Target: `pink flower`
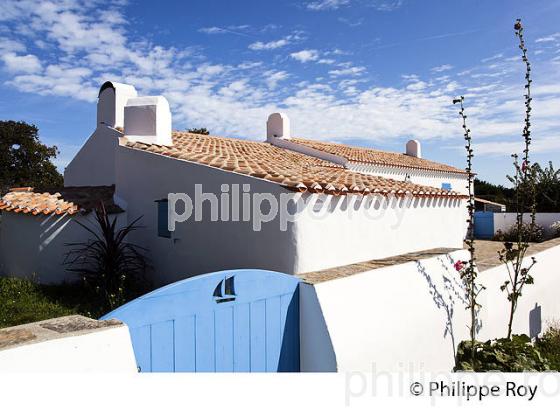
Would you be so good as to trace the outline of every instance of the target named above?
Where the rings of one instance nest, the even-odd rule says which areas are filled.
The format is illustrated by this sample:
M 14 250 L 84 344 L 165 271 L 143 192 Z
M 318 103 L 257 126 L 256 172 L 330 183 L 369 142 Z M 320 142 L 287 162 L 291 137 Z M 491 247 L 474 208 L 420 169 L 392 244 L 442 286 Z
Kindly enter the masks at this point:
M 463 270 L 464 268 L 464 263 L 462 261 L 458 261 L 454 263 L 454 266 L 455 270 L 459 272 Z
M 527 163 L 525 160 L 522 164 L 522 172 L 525 172 L 527 168 Z

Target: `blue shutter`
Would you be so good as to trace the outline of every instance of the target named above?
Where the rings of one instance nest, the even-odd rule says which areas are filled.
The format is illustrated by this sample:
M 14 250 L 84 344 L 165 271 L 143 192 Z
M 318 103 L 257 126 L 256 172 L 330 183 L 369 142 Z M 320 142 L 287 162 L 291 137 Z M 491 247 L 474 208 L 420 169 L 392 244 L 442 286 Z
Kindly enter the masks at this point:
M 450 183 L 442 183 L 441 189 L 442 188 L 444 190 L 451 191 L 452 187 Z
M 157 201 L 157 209 L 158 237 L 171 238 L 171 233 L 168 229 L 168 201 L 169 200 L 166 199 Z

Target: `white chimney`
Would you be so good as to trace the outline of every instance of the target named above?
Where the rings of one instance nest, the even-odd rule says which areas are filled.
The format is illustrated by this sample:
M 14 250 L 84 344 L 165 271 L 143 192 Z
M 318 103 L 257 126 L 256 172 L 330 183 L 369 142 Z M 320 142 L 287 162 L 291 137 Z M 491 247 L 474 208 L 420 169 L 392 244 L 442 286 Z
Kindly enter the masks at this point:
M 129 98 L 133 98 L 137 96 L 137 92 L 133 86 L 110 81 L 107 81 L 101 86 L 98 97 L 97 110 L 97 125 L 102 124 L 115 128 L 118 127 L 124 127 L 124 108 Z
M 287 115 L 283 113 L 274 113 L 269 115 L 267 122 L 267 141 L 272 142 L 274 138 L 289 139 L 291 138 L 290 127 L 290 121 Z
M 422 158 L 421 147 L 421 143 L 417 140 L 409 140 L 406 145 L 406 155 L 419 158 Z
M 163 96 L 149 96 L 143 97 L 129 98 L 124 109 L 124 134 L 128 140 L 140 142 L 148 144 L 155 144 L 169 146 L 173 146 L 172 137 L 172 121 L 171 114 L 168 102 Z

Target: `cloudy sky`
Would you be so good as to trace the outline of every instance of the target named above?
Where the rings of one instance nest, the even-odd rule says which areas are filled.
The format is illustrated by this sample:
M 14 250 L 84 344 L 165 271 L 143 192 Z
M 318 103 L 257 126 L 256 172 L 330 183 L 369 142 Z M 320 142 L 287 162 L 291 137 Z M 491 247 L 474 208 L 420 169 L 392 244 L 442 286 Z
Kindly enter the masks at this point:
M 57 164 L 62 169 L 94 129 L 97 87 L 107 79 L 133 84 L 141 94 L 163 94 L 172 105 L 174 128 L 207 127 L 214 134 L 263 140 L 267 115 L 280 109 L 291 117 L 293 134 L 307 138 L 341 142 L 403 152 L 405 142 L 412 137 L 422 140 L 424 157 L 464 167 L 462 132 L 457 111 L 450 101 L 456 96 L 464 94 L 476 151 L 475 167 L 481 178 L 504 184 L 511 168 L 510 154 L 520 150 L 523 111 L 524 73 L 512 25 L 517 17 L 523 18 L 534 78 L 534 160 L 560 162 L 560 1 L 474 0 L 311 0 L 307 1 L 275 0 L 134 1 L 68 0 L 0 0 L 0 119 L 26 120 L 39 126 L 41 140 L 61 148 Z

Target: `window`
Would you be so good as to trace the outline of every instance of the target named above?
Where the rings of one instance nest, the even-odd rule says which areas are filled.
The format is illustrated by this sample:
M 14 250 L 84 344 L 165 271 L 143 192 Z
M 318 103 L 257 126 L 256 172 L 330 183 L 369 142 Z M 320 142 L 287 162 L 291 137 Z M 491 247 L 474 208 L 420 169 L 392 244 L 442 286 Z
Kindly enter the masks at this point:
M 444 190 L 451 191 L 451 183 L 449 183 L 445 182 L 447 183 L 442 183 L 441 189 L 442 188 Z
M 157 205 L 157 213 L 158 237 L 171 238 L 171 231 L 168 230 L 168 199 L 163 199 L 156 201 Z

